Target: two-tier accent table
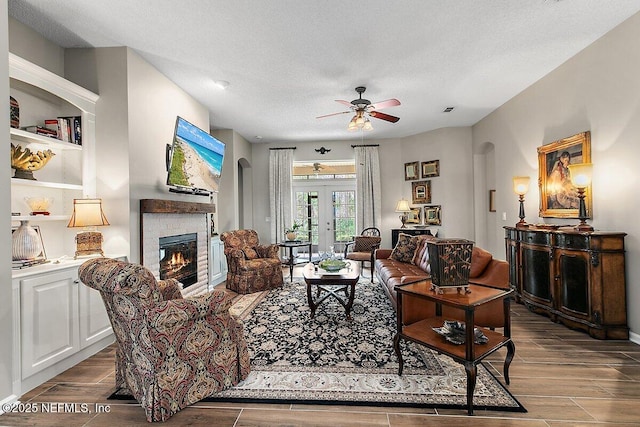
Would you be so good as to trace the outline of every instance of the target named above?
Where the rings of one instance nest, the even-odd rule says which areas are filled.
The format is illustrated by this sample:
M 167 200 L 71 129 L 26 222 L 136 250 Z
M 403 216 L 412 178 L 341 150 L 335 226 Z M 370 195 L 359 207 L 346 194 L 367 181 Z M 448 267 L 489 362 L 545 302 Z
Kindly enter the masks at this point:
M 509 384 L 509 367 L 515 353 L 515 346 L 511 339 L 510 322 L 510 298 L 513 291 L 476 285 L 469 285 L 469 293 L 460 292 L 449 290 L 441 294 L 431 289 L 431 280 L 424 280 L 418 282 L 397 286 L 397 333 L 394 338 L 394 348 L 399 361 L 399 376 L 403 373 L 403 361 L 400 349 L 400 340 L 404 339 L 427 347 L 450 357 L 455 361 L 464 365 L 467 377 L 467 409 L 469 415 L 473 415 L 473 395 L 476 383 L 477 366 L 483 359 L 503 346 L 507 346 L 507 353 L 504 364 L 504 379 Z M 502 333 L 484 328 L 480 328 L 489 341 L 484 344 L 474 344 L 474 327 L 466 327 L 466 336 L 464 345 L 457 345 L 446 341 L 444 337 L 435 332 L 433 328 L 442 327 L 445 320 L 454 320 L 442 318 L 441 313 L 442 305 L 453 307 L 463 310 L 465 314 L 465 325 L 474 325 L 474 312 L 477 307 L 499 298 L 503 298 L 504 316 L 505 321 Z M 402 324 L 402 295 L 410 295 L 436 303 L 436 316 L 407 325 Z

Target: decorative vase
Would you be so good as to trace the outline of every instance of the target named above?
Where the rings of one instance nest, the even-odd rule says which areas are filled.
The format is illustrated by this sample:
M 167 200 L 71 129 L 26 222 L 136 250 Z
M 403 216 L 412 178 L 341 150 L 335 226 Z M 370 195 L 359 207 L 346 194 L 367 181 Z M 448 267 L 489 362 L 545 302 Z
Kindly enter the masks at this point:
M 42 253 L 43 248 L 39 234 L 34 228 L 30 226 L 28 221 L 21 221 L 20 226 L 13 232 L 12 239 L 12 260 L 24 260 L 33 259 Z
M 287 232 L 286 235 L 287 240 L 292 241 L 294 241 L 296 239 L 297 235 L 297 233 L 293 232 Z

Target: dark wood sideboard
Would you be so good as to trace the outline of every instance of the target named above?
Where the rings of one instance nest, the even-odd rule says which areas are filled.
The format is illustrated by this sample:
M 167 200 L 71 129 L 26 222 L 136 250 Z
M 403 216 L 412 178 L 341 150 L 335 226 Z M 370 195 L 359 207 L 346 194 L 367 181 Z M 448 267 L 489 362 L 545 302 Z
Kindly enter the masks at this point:
M 516 290 L 516 301 L 523 303 L 532 311 L 549 316 L 553 321 L 560 322 L 569 327 L 586 331 L 596 339 L 628 339 L 629 331 L 627 324 L 624 238 L 627 233 L 619 232 L 579 232 L 570 227 L 538 228 L 532 226 L 526 228 L 504 227 L 506 250 L 511 286 Z
M 420 235 L 432 235 L 430 229 L 426 228 L 401 228 L 397 229 L 392 229 L 392 249 L 396 246 L 398 239 L 399 233 L 408 234 L 413 236 Z

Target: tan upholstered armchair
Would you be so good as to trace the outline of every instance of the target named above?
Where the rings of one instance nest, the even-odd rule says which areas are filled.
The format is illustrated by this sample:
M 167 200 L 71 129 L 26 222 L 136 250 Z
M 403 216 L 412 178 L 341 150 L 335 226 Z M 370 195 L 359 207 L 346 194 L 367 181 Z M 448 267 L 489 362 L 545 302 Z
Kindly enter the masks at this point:
M 279 257 L 279 245 L 260 245 L 256 230 L 235 230 L 235 231 L 223 232 L 220 237 L 224 244 L 224 252 L 227 260 L 228 268 L 226 287 L 240 294 L 246 294 L 275 288 L 283 285 L 282 263 Z
M 380 247 L 381 240 L 379 228 L 371 227 L 363 230 L 359 236 L 354 236 L 353 241 L 346 243 L 345 248 L 344 258 L 351 260 L 360 261 L 361 265 L 361 271 L 364 271 L 364 262 L 370 262 L 371 278 L 372 284 L 374 280 L 373 270 L 374 266 L 374 251 Z
M 216 290 L 205 295 L 183 299 L 180 292 L 178 282 L 172 279 L 157 282 L 149 270 L 140 265 L 104 258 L 86 261 L 79 269 L 80 281 L 101 293 L 118 345 L 116 355 L 116 387 L 129 393 L 143 406 L 148 421 L 164 421 L 183 408 L 204 398 L 235 385 L 249 374 L 250 362 L 242 324 L 228 313 L 232 301 L 224 291 Z

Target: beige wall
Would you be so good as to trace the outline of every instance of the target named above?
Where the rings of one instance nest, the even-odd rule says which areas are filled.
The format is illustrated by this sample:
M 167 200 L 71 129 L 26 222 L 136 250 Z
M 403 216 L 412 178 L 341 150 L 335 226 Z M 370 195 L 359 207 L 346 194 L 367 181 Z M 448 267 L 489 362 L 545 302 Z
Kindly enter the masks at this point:
M 526 197 L 525 209 L 528 223 L 544 222 L 538 215 L 539 193 L 536 187 L 538 172 L 536 148 L 562 138 L 587 130 L 591 131 L 592 161 L 594 165 L 593 200 L 593 227 L 605 231 L 622 231 L 628 233 L 625 241 L 626 255 L 628 321 L 636 341 L 640 342 L 640 312 L 633 303 L 640 300 L 640 265 L 636 261 L 640 256 L 640 224 L 637 220 L 640 205 L 639 198 L 633 195 L 640 178 L 640 170 L 638 166 L 640 125 L 640 14 L 629 19 L 478 123 L 473 128 L 474 146 L 490 142 L 495 144 L 495 165 L 498 195 L 498 212 L 506 212 L 508 219 L 504 222 L 500 221 L 492 231 L 497 239 L 505 237 L 501 225 L 514 225 L 518 220 L 518 202 L 511 188 L 511 177 L 517 175 L 531 175 L 533 185 Z M 577 220 L 546 220 L 546 222 L 577 224 Z

